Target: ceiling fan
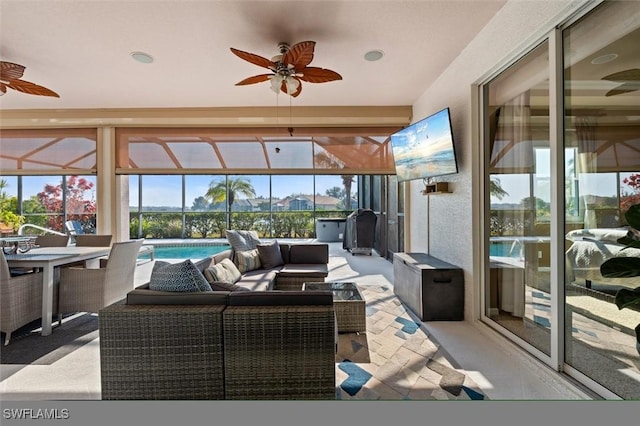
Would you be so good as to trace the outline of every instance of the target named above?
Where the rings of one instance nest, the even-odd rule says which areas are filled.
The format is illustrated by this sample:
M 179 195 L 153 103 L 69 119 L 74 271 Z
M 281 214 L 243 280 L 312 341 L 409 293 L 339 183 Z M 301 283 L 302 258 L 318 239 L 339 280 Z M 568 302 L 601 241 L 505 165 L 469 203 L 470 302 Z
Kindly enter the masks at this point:
M 608 75 L 601 79 L 605 80 L 622 83 L 615 88 L 608 91 L 605 95 L 607 97 L 640 90 L 640 69 L 636 68 L 630 69 Z
M 25 70 L 24 66 L 10 62 L 0 61 L 0 95 L 4 95 L 8 88 L 21 92 L 34 95 L 57 97 L 60 95 L 49 89 L 44 87 L 21 79 Z
M 304 41 L 291 46 L 287 43 L 282 42 L 278 44 L 280 54 L 275 56 L 270 60 L 258 55 L 231 48 L 232 52 L 237 56 L 253 64 L 269 69 L 271 73 L 252 76 L 240 81 L 235 85 L 248 85 L 271 80 L 271 89 L 277 93 L 281 91 L 293 97 L 297 97 L 301 93 L 302 87 L 302 81 L 313 83 L 323 83 L 342 79 L 341 75 L 334 71 L 318 67 L 307 66 L 312 62 L 314 55 L 315 41 Z

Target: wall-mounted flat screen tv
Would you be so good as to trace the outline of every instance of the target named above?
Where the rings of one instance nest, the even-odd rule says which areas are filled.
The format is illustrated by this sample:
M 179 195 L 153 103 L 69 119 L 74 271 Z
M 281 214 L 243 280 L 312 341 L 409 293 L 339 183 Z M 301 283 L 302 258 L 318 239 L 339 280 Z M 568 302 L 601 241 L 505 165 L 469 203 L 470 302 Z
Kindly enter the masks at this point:
M 391 143 L 397 177 L 398 181 L 405 181 L 417 179 L 428 179 L 434 177 L 453 174 L 458 172 L 452 133 L 449 108 L 446 108 L 438 112 L 410 125 L 403 129 L 391 135 Z

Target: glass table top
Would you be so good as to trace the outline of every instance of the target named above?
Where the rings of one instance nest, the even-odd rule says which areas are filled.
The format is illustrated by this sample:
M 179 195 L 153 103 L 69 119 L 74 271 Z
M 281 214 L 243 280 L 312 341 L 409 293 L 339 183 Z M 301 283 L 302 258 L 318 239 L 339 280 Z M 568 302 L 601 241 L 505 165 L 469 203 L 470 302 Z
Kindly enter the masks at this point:
M 304 290 L 316 291 L 321 290 L 331 290 L 333 293 L 334 300 L 339 301 L 359 301 L 363 300 L 357 286 L 354 282 L 309 282 L 304 284 Z

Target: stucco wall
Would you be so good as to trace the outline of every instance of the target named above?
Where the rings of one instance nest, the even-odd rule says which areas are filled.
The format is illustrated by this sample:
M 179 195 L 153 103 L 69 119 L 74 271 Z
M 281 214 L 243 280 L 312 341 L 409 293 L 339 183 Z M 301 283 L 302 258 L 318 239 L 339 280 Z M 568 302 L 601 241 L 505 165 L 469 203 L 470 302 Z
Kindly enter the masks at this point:
M 479 318 L 479 295 L 480 286 L 478 250 L 473 248 L 481 245 L 479 234 L 479 217 L 482 206 L 478 192 L 481 142 L 474 127 L 473 117 L 478 114 L 473 95 L 475 86 L 524 51 L 528 50 L 546 34 L 590 1 L 543 0 L 535 1 L 510 0 L 435 82 L 430 88 L 425 91 L 413 106 L 413 120 L 417 121 L 446 107 L 450 108 L 459 173 L 438 179 L 449 183 L 451 194 L 425 196 L 421 193 L 425 186 L 420 179 L 409 183 L 407 217 L 409 230 L 406 251 L 427 253 L 463 268 L 465 272 L 465 320 Z

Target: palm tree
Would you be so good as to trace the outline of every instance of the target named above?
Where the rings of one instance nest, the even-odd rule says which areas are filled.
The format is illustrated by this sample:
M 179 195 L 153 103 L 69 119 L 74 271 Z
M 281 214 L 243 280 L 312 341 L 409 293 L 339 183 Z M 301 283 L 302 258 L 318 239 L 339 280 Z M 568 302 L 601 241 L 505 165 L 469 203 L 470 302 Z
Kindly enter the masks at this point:
M 502 200 L 505 196 L 509 195 L 508 192 L 503 189 L 501 185 L 500 179 L 492 176 L 490 180 L 490 195 L 495 197 L 500 200 Z
M 204 197 L 215 204 L 227 200 L 229 211 L 231 211 L 234 202 L 238 195 L 242 194 L 247 197 L 255 197 L 255 190 L 249 180 L 243 177 L 238 177 L 236 178 L 229 178 L 226 180 L 212 180 L 209 185 L 209 188 L 205 194 Z
M 345 190 L 345 209 L 347 210 L 351 210 L 351 186 L 354 180 L 354 175 L 341 175 L 341 176 Z

